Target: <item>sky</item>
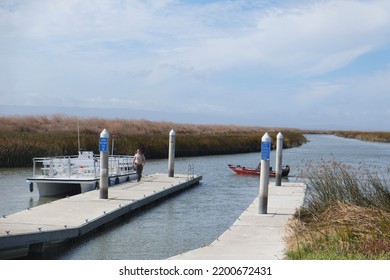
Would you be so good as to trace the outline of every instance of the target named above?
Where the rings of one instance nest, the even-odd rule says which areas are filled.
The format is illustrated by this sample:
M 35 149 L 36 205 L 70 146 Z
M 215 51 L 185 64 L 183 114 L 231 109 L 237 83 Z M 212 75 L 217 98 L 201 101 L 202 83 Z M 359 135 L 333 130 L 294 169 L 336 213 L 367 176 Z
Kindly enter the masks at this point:
M 83 117 L 125 118 L 200 124 L 225 124 L 313 129 L 364 130 L 390 131 L 390 0 L 303 0 L 299 1 L 243 0 L 58 0 L 0 0 L 0 115 L 31 114 L 64 114 Z

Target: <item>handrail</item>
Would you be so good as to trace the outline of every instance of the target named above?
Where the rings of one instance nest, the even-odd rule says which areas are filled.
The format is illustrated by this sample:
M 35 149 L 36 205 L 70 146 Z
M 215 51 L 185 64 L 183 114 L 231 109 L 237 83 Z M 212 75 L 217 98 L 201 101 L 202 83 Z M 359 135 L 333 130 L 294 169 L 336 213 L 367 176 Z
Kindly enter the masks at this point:
M 33 171 L 32 178 L 48 178 L 52 177 L 57 178 L 62 178 L 87 177 L 98 178 L 100 175 L 100 156 L 86 157 L 75 156 L 70 156 L 42 157 L 33 158 Z M 133 167 L 132 162 L 134 156 L 114 155 L 109 157 L 109 176 L 112 176 L 128 174 Z
M 187 180 L 193 179 L 194 177 L 194 164 L 189 164 L 188 167 L 187 176 Z

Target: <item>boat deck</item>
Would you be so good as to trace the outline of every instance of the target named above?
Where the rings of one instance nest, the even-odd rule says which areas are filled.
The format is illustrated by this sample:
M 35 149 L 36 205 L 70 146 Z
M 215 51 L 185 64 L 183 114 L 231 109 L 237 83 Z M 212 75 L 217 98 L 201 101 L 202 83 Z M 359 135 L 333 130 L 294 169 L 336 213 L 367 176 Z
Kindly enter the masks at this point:
M 197 175 L 191 176 L 180 174 L 170 177 L 166 174 L 158 174 L 143 177 L 140 182 L 130 182 L 110 187 L 108 191 L 108 199 L 99 199 L 100 191 L 96 190 L 64 198 L 7 216 L 0 217 L 0 259 L 8 259 L 26 256 L 32 250 L 43 250 L 52 243 L 64 241 L 80 237 L 128 213 L 175 193 L 200 183 L 202 176 Z

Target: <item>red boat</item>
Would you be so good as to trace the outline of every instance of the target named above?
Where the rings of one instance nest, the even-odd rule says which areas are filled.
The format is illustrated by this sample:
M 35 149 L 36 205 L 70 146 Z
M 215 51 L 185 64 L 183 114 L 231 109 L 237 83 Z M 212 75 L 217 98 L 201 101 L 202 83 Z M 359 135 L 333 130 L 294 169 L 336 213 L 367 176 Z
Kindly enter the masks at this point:
M 240 175 L 255 175 L 259 176 L 260 174 L 260 170 L 255 168 L 245 167 L 238 165 L 234 165 L 228 164 L 229 168 L 235 172 Z M 290 166 L 288 165 L 282 167 L 282 177 L 287 177 L 290 171 Z M 276 177 L 276 172 L 270 168 L 269 175 L 271 177 Z

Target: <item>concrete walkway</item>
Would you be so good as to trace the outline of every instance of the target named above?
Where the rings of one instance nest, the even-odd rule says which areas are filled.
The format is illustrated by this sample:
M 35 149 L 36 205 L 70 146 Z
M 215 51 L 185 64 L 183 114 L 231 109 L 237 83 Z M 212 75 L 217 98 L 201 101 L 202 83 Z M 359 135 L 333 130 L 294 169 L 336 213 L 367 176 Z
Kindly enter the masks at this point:
M 236 221 L 232 226 L 210 245 L 168 258 L 175 260 L 272 260 L 285 258 L 284 250 L 285 246 L 283 239 L 287 223 L 294 213 L 296 209 L 302 205 L 306 186 L 302 183 L 295 183 L 283 182 L 281 186 L 275 186 L 271 182 L 269 186 L 268 209 L 267 214 L 258 214 L 259 202 L 257 197 Z
M 110 187 L 108 193 L 108 199 L 99 199 L 99 189 L 61 199 L 10 215 L 0 217 L 0 259 L 7 259 L 25 256 L 34 251 L 42 252 L 53 243 L 78 238 L 120 217 L 149 204 L 198 184 L 202 176 L 189 177 L 185 174 L 177 174 L 173 177 L 169 177 L 165 174 L 155 174 L 143 177 L 140 182 L 130 182 Z

